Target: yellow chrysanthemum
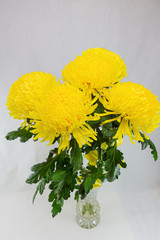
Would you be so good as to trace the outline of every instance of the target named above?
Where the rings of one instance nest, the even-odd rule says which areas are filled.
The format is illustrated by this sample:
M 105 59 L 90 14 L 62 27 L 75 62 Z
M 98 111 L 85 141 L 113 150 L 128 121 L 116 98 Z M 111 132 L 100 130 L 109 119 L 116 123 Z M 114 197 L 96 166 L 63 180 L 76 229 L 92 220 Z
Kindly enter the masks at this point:
M 77 87 L 95 95 L 97 95 L 97 91 L 100 93 L 102 93 L 105 87 L 110 87 L 114 84 L 119 81 L 127 75 L 126 66 L 124 62 L 120 57 L 120 56 L 110 51 L 103 48 L 92 48 L 82 52 L 82 56 L 77 56 L 75 60 L 70 62 L 69 64 L 65 66 L 65 68 L 62 72 L 63 79 L 66 84 L 68 83 L 73 85 Z
M 22 119 L 27 120 L 25 119 L 30 118 L 30 115 L 31 111 L 35 110 L 35 106 L 41 99 L 46 90 L 52 86 L 55 82 L 55 77 L 53 77 L 50 73 L 38 72 L 32 72 L 26 74 L 22 76 L 16 81 L 13 83 L 10 89 L 6 104 L 10 112 L 10 115 L 14 117 L 12 118 L 18 119 Z
M 158 127 L 160 122 L 160 103 L 155 96 L 151 91 L 147 89 L 142 85 L 130 82 L 126 82 L 124 83 L 118 84 L 111 88 L 106 96 L 101 100 L 104 106 L 108 111 L 104 114 L 100 115 L 107 115 L 118 114 L 119 116 L 115 118 L 108 120 L 104 121 L 103 124 L 116 120 L 120 122 L 120 125 L 116 134 L 114 137 L 118 139 L 118 141 L 122 141 L 122 136 L 127 134 L 130 138 L 130 139 L 134 144 L 133 139 L 143 141 L 139 131 L 142 131 L 146 138 L 148 138 L 145 133 L 150 133 Z
M 36 139 L 43 138 L 43 141 L 48 141 L 51 145 L 55 138 L 56 137 L 60 136 L 60 142 L 59 151 L 63 150 L 67 147 L 69 147 L 70 134 L 73 134 L 73 136 L 77 141 L 80 147 L 82 147 L 82 143 L 87 145 L 95 139 L 96 141 L 96 132 L 85 122 L 91 120 L 98 120 L 99 117 L 89 115 L 96 109 L 97 105 L 93 103 L 97 100 L 96 99 L 92 100 L 86 96 L 83 92 L 72 86 L 68 86 L 61 84 L 62 85 L 57 85 L 49 90 L 48 91 L 41 100 L 41 104 L 37 104 L 37 108 L 35 112 L 33 112 L 33 117 L 40 120 L 35 122 L 33 133 L 37 134 Z

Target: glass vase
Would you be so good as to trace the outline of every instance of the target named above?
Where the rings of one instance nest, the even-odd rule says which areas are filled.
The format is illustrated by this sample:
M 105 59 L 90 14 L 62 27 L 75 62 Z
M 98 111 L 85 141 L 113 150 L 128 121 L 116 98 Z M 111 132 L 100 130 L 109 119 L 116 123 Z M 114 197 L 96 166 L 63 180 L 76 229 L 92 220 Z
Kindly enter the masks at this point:
M 76 220 L 79 226 L 83 228 L 89 229 L 93 228 L 98 225 L 98 224 L 100 221 L 100 206 L 97 200 L 97 189 L 92 189 L 89 193 L 85 198 L 86 199 L 79 199 L 79 200 L 76 207 Z

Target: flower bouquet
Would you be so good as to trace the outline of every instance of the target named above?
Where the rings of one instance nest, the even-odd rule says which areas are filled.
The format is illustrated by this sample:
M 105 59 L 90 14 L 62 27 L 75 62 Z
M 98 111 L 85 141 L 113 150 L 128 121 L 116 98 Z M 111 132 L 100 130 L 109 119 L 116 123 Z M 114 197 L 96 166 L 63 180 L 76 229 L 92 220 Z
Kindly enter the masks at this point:
M 48 201 L 52 203 L 52 216 L 55 217 L 62 209 L 64 201 L 68 199 L 74 190 L 75 196 L 75 200 L 86 199 L 90 191 L 94 188 L 100 187 L 105 180 L 111 182 L 119 178 L 121 167 L 125 169 L 127 165 L 123 158 L 123 154 L 117 147 L 123 143 L 123 136 L 128 135 L 130 140 L 133 144 L 138 140 L 143 150 L 149 145 L 155 161 L 158 158 L 155 146 L 148 136 L 153 131 L 159 126 L 160 120 L 160 103 L 155 95 L 143 86 L 136 83 L 120 81 L 127 76 L 126 66 L 123 60 L 116 54 L 108 50 L 101 48 L 93 48 L 83 52 L 82 56 L 78 56 L 66 66 L 62 71 L 63 84 L 58 81 L 49 73 L 39 72 L 34 72 L 28 73 L 19 78 L 11 87 L 6 104 L 12 117 L 23 121 L 21 125 L 16 131 L 9 132 L 6 137 L 9 140 L 13 140 L 19 137 L 21 142 L 27 142 L 31 137 L 35 141 L 42 139 L 41 141 L 47 141 L 49 145 L 53 144 L 53 148 L 45 161 L 34 165 L 31 169 L 32 173 L 25 182 L 29 184 L 37 184 L 36 190 L 33 199 L 34 202 L 37 193 L 43 194 L 45 187 L 48 186 L 50 190 Z M 83 156 L 89 161 L 85 165 L 83 160 Z M 87 212 L 86 205 L 82 210 Z M 87 209 L 93 210 L 89 204 Z

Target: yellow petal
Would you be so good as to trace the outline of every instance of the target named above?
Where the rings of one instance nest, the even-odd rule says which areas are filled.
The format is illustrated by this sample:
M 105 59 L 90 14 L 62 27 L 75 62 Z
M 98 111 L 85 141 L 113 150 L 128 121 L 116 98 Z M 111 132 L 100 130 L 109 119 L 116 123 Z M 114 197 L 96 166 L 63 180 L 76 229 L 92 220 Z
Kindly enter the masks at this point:
M 89 153 L 84 155 L 84 157 L 88 160 L 90 165 L 96 166 L 96 165 L 98 158 L 98 151 L 96 150 L 92 150 L 94 151 L 90 151 Z
M 100 187 L 101 187 L 101 180 L 99 179 L 98 178 L 93 186 L 93 189 Z
M 123 143 L 123 139 L 119 140 L 121 141 L 117 140 L 117 147 L 118 147 Z

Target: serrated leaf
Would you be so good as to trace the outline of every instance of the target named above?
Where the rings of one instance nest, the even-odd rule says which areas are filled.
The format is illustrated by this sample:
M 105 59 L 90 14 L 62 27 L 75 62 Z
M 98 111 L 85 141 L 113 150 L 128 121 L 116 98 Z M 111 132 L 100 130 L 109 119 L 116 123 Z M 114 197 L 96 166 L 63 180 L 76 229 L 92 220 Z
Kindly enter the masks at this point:
M 105 124 L 104 124 L 102 129 L 106 129 L 110 130 L 111 129 L 113 124 L 112 123 L 114 122 L 110 122 Z M 108 119 L 109 119 L 109 118 L 108 117 Z
M 70 163 L 70 159 L 68 159 L 68 157 L 65 151 L 61 152 L 61 153 L 59 157 L 56 165 L 56 169 L 59 170 L 63 169 L 64 167 L 64 165 L 68 165 L 69 161 Z
M 120 167 L 118 164 L 113 170 L 113 171 L 108 172 L 106 175 L 106 179 L 110 182 L 114 181 L 116 178 L 117 180 L 120 174 Z
M 55 162 L 58 161 L 58 160 L 63 152 L 61 153 L 60 154 L 55 156 L 54 158 L 50 157 L 48 157 L 46 162 L 39 163 L 31 167 L 31 169 L 34 173 L 31 174 L 26 181 L 26 183 L 33 184 L 31 183 L 36 183 L 42 179 L 43 178 L 45 178 L 48 183 L 50 181 L 50 177 L 52 172 L 53 171 L 55 166 Z M 50 156 L 50 152 L 49 155 Z
M 33 197 L 32 202 L 34 205 L 34 202 L 38 192 L 38 191 L 37 187 Z
M 65 181 L 65 185 L 66 183 L 69 187 L 70 191 L 74 191 L 77 177 L 77 173 L 75 176 L 75 173 L 74 175 L 72 171 L 68 171 Z
M 39 183 L 34 194 L 32 202 L 34 203 L 36 197 L 38 192 L 42 195 L 44 191 L 46 183 L 45 179 L 42 179 Z
M 118 178 L 118 177 L 120 173 L 120 168 L 119 164 L 120 165 L 125 168 L 128 165 L 124 162 L 123 161 L 123 153 L 119 150 L 115 147 L 117 146 L 114 146 L 110 148 L 107 152 L 107 158 L 105 162 L 105 170 L 107 171 L 106 178 L 109 182 L 111 182 Z
M 63 181 L 66 176 L 66 171 L 64 170 L 57 170 L 51 174 L 50 179 L 51 180 L 54 182 L 58 182 Z
M 115 136 L 115 135 L 117 131 L 117 129 L 109 130 L 105 128 L 103 128 L 102 131 L 104 138 L 106 137 L 109 138 L 107 137 L 111 137 Z
M 78 202 L 79 198 L 79 191 L 77 191 L 76 190 L 74 199 Z
M 55 191 L 51 191 L 48 198 L 48 201 L 51 202 L 55 199 L 53 198 L 56 198 L 56 196 L 54 192 Z
M 62 196 L 64 200 L 67 200 L 70 196 L 70 191 L 69 186 L 65 186 L 63 189 L 62 193 L 61 197 Z
M 49 183 L 50 182 L 50 178 L 52 173 L 51 167 L 50 169 L 49 167 L 45 174 L 45 178 L 47 183 Z
M 74 139 L 72 139 L 71 142 L 71 146 L 72 148 L 70 153 L 71 163 L 72 167 L 73 165 L 73 171 L 79 170 L 82 165 L 83 161 L 83 158 L 82 153 L 76 140 Z
M 29 129 L 27 131 L 26 128 L 18 128 L 17 130 L 9 132 L 6 136 L 6 139 L 12 141 L 10 140 L 14 140 L 18 138 L 19 137 L 21 142 L 23 142 L 23 143 L 27 141 L 34 136 L 36 136 L 32 133 L 31 133 Z
M 155 161 L 158 159 L 158 153 L 155 146 L 153 142 L 149 139 L 148 142 L 149 145 L 151 150 L 152 150 L 151 153 L 152 154 Z
M 120 150 L 116 149 L 115 155 L 116 159 L 116 165 L 118 163 L 122 166 L 120 167 L 126 168 L 127 166 L 126 162 L 124 162 L 124 159 L 123 154 Z
M 46 180 L 44 179 L 42 179 L 38 186 L 39 191 L 40 195 L 42 195 L 44 191 L 46 183 Z
M 88 165 L 86 168 L 89 172 L 93 172 L 91 173 L 93 174 L 97 173 L 97 168 L 96 167 L 92 165 Z M 99 169 L 98 168 L 98 170 L 99 170 Z
M 57 183 L 53 182 L 51 182 L 49 186 L 49 189 L 54 191 L 55 195 L 58 196 L 60 195 L 64 185 L 64 181 L 61 181 Z
M 156 148 L 154 144 L 151 140 L 152 139 L 146 139 L 144 135 L 145 134 L 140 133 L 143 138 L 144 142 L 140 141 L 137 142 L 141 143 L 141 149 L 143 150 L 149 146 L 152 151 L 151 150 L 151 154 L 152 154 L 155 161 L 158 159 L 158 153 Z
M 91 144 L 91 146 L 87 145 L 87 144 L 82 147 L 82 152 L 86 154 L 88 154 L 90 151 L 95 150 L 96 150 L 98 146 L 98 142 L 97 141 L 93 141 Z
M 90 176 L 89 176 L 85 179 L 84 186 L 85 192 L 87 195 L 92 188 L 93 188 L 93 184 L 95 183 L 96 179 L 96 177 Z
M 97 103 L 98 101 L 98 106 L 95 110 L 94 112 L 99 113 L 104 113 L 104 109 L 105 109 L 102 103 L 98 100 Z
M 39 180 L 39 175 L 36 174 L 38 173 L 33 173 L 27 178 L 26 183 L 30 184 L 35 183 L 37 183 Z
M 61 212 L 62 208 L 64 202 L 63 199 L 57 200 L 56 198 L 53 202 L 52 207 L 52 217 L 54 218 L 57 214 Z
M 32 166 L 31 169 L 32 172 L 36 172 L 39 171 L 46 166 L 46 162 L 41 162 L 43 163 L 39 163 Z
M 127 164 L 123 161 L 119 160 L 119 164 L 120 164 L 122 168 L 126 168 L 127 166 Z

